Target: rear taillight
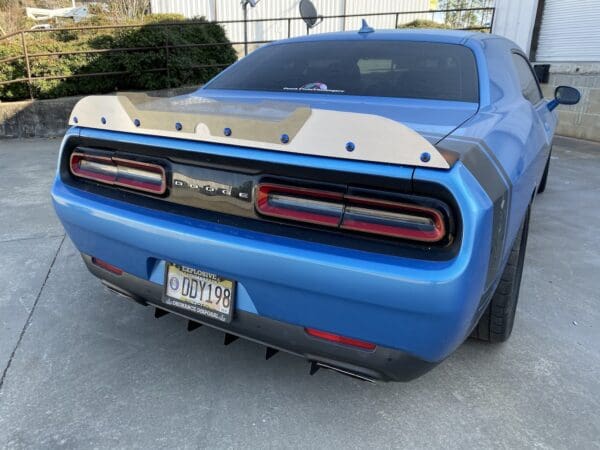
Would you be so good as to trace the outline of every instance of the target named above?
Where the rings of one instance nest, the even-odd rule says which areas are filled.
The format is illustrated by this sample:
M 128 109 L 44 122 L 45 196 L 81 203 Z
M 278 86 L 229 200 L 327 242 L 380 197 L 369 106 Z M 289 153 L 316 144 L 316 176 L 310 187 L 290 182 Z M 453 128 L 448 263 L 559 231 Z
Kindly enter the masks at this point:
M 100 156 L 77 152 L 75 152 L 71 155 L 70 162 L 70 171 L 75 176 L 100 182 L 106 184 L 127 187 L 136 190 L 157 194 L 163 194 L 166 190 L 166 176 L 164 168 L 159 165 L 121 158 Z
M 372 343 L 352 338 L 347 337 L 324 331 L 311 328 L 305 328 L 306 333 L 314 337 L 336 343 L 350 346 L 359 348 L 365 350 L 374 350 L 376 347 L 376 345 Z
M 445 220 L 441 212 L 433 208 L 398 202 L 362 198 L 361 197 L 346 197 L 347 204 L 340 227 L 344 229 L 382 235 L 386 236 L 426 242 L 436 242 L 441 240 L 446 234 Z
M 382 236 L 432 243 L 441 241 L 447 234 L 445 214 L 436 208 L 402 201 L 395 201 L 351 195 L 338 192 L 267 183 L 258 185 L 256 200 L 257 211 L 266 216 L 320 225 Z
M 324 191 L 306 188 L 263 183 L 259 185 L 256 200 L 257 210 L 267 216 L 304 222 L 332 227 L 338 227 L 343 213 L 343 193 Z

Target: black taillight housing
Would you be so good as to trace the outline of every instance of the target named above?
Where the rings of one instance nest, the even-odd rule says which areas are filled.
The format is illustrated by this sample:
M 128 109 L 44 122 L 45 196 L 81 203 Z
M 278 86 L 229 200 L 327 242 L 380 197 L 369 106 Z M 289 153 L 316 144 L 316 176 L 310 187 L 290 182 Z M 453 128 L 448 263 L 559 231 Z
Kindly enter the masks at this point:
M 255 206 L 260 215 L 302 223 L 313 224 L 376 236 L 401 239 L 434 244 L 448 240 L 449 209 L 440 202 L 426 198 L 421 199 L 414 196 L 395 196 L 387 192 L 362 190 L 350 190 L 339 192 L 332 190 L 293 186 L 275 183 L 261 183 L 257 186 Z

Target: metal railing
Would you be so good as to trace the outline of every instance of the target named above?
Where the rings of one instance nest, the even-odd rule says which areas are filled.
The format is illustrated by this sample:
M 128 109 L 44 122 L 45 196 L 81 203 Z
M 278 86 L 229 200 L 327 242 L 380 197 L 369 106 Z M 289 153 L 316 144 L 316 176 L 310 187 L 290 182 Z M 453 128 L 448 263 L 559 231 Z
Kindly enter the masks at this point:
M 130 71 L 115 71 L 74 73 L 54 75 L 36 75 L 32 69 L 32 61 L 39 58 L 102 54 L 159 51 L 163 52 L 164 66 L 141 70 L 141 73 L 166 72 L 168 80 L 170 69 L 170 55 L 175 50 L 188 48 L 211 47 L 234 45 L 243 45 L 247 52 L 248 45 L 258 45 L 272 42 L 272 40 L 248 40 L 233 42 L 221 42 L 182 44 L 173 44 L 169 38 L 174 30 L 189 26 L 200 26 L 212 24 L 226 25 L 231 24 L 243 24 L 245 28 L 249 23 L 285 23 L 287 32 L 285 37 L 293 37 L 292 24 L 303 19 L 299 17 L 285 17 L 281 18 L 273 18 L 238 20 L 229 20 L 214 22 L 194 21 L 180 22 L 112 25 L 104 25 L 25 30 L 5 35 L 0 37 L 0 46 L 12 39 L 18 39 L 22 50 L 21 54 L 0 59 L 0 65 L 22 60 L 25 75 L 0 82 L 0 86 L 26 82 L 31 100 L 35 98 L 35 83 L 45 80 L 62 80 L 91 77 L 129 75 Z M 143 29 L 154 27 L 165 28 L 167 31 L 163 45 L 113 48 L 96 48 L 80 50 L 31 53 L 28 36 L 43 33 L 72 32 L 81 33 L 102 30 Z M 418 15 L 421 19 L 432 20 L 452 14 L 458 17 L 457 22 L 461 23 L 460 14 L 476 14 L 479 18 L 478 23 L 453 29 L 491 32 L 493 26 L 495 7 L 480 7 L 478 8 L 467 8 L 389 12 L 361 14 L 328 15 L 315 18 L 320 20 L 344 19 L 344 30 L 347 18 L 394 17 L 394 29 L 402 24 L 401 18 L 408 15 L 413 16 Z M 224 68 L 229 64 L 198 64 L 188 66 L 187 69 L 216 68 Z M 307 29 L 306 33 L 314 33 L 317 31 Z

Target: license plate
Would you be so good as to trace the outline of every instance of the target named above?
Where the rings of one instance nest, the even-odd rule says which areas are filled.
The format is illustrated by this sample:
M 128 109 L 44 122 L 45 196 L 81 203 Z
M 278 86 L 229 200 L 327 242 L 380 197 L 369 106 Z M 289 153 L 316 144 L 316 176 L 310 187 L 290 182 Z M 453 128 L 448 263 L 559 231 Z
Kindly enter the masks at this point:
M 174 306 L 224 322 L 231 322 L 235 290 L 235 281 L 224 278 L 218 275 L 171 263 L 167 263 L 166 268 L 165 285 L 163 303 Z

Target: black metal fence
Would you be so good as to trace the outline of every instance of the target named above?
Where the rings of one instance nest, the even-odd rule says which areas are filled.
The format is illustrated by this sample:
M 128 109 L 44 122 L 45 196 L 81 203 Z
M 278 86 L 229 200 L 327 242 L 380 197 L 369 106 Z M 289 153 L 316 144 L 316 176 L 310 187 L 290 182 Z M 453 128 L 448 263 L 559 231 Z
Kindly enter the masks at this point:
M 0 59 L 0 66 L 20 61 L 24 67 L 24 74 L 20 76 L 17 70 L 14 75 L 0 81 L 0 87 L 17 83 L 27 83 L 30 99 L 36 98 L 35 84 L 45 80 L 63 80 L 92 77 L 114 77 L 131 74 L 127 71 L 88 72 L 82 73 L 64 73 L 49 75 L 37 74 L 32 68 L 32 61 L 41 58 L 61 58 L 67 56 L 143 52 L 162 52 L 162 66 L 143 69 L 143 73 L 161 72 L 170 73 L 170 54 L 178 49 L 238 45 L 247 51 L 249 45 L 258 45 L 268 43 L 272 40 L 248 40 L 246 32 L 244 41 L 230 42 L 201 42 L 182 45 L 175 44 L 170 37 L 179 31 L 181 27 L 196 26 L 216 22 L 191 22 L 149 23 L 134 25 L 106 25 L 25 30 L 0 37 L 0 46 L 17 42 L 21 50 L 20 54 Z M 81 33 L 103 30 L 137 29 L 159 27 L 166 29 L 164 42 L 158 46 L 141 46 L 114 48 L 96 48 L 66 51 L 30 52 L 31 42 L 37 34 L 70 32 Z M 318 16 L 318 20 L 343 19 L 345 25 L 346 19 L 359 18 L 388 17 L 393 19 L 394 28 L 405 26 L 404 17 L 417 16 L 423 21 L 431 21 L 441 24 L 440 28 L 445 28 L 491 32 L 493 26 L 495 7 L 388 12 L 380 13 Z M 299 17 L 218 21 L 219 25 L 242 24 L 245 30 L 249 24 L 260 22 L 267 23 L 277 22 L 286 24 L 286 37 L 293 37 L 294 23 L 304 20 Z M 195 64 L 188 67 L 190 69 L 215 68 L 223 68 L 229 64 Z M 318 28 L 310 31 L 307 27 L 306 33 L 318 33 Z

